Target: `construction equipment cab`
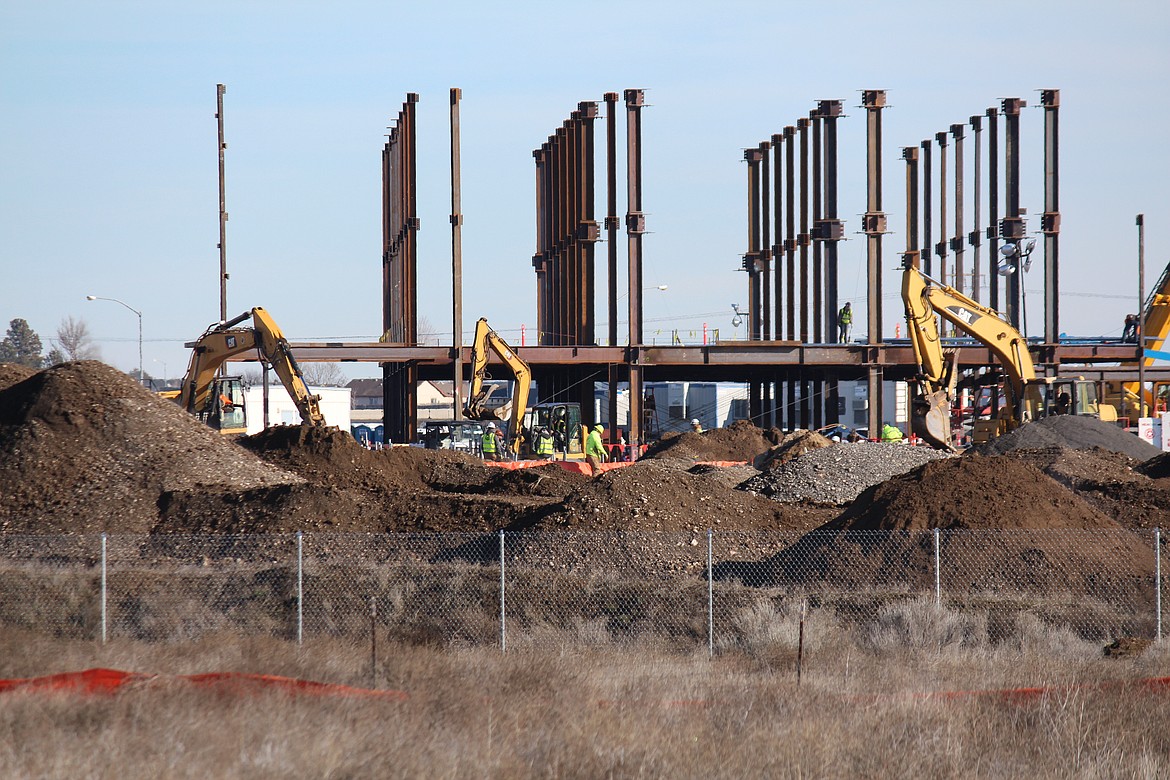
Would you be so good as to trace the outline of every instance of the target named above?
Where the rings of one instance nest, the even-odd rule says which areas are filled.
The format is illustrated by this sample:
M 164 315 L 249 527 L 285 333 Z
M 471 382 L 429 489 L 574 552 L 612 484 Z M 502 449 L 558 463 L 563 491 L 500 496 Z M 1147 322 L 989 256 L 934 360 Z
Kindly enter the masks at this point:
M 319 397 L 310 393 L 288 344 L 279 328 L 263 308 L 257 307 L 230 320 L 211 325 L 197 341 L 185 345 L 193 350 L 180 390 L 162 394 L 173 399 L 185 409 L 224 434 L 244 434 L 247 428 L 241 377 L 217 376 L 224 363 L 234 356 L 256 349 L 263 364 L 271 365 L 297 407 L 304 423 L 316 427 L 325 427 L 325 420 L 320 410 Z M 236 327 L 249 318 L 253 321 L 251 327 Z
M 957 376 L 954 363 L 954 353 L 947 354 L 942 346 L 938 315 L 986 346 L 1002 364 L 1004 397 L 1001 408 L 989 410 L 991 419 L 974 421 L 973 438 L 976 443 L 988 440 L 1020 425 L 1052 414 L 1069 414 L 1095 417 L 1107 421 L 1115 421 L 1118 415 L 1113 407 L 1098 403 L 1096 384 L 1078 377 L 1038 377 L 1025 338 L 995 311 L 983 306 L 954 289 L 926 276 L 914 261 L 904 263 L 902 290 L 910 341 L 919 367 L 917 382 L 919 392 L 912 402 L 911 426 L 914 433 L 938 448 L 955 450 L 952 434 L 955 424 L 952 413 Z

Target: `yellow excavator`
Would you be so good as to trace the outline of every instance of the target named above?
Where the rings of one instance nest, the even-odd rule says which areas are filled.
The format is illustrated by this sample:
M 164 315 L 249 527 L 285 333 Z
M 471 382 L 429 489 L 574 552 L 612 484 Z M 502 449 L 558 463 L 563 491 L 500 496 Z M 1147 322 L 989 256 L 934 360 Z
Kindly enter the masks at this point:
M 1140 359 L 1147 368 L 1153 365 L 1156 357 L 1146 355 L 1151 352 L 1164 359 L 1165 342 L 1170 334 L 1170 264 L 1168 264 L 1144 303 L 1140 316 L 1143 353 Z M 1105 381 L 1102 400 L 1113 405 L 1134 425 L 1142 415 L 1138 382 Z M 1157 415 L 1170 410 L 1170 381 L 1160 380 L 1150 383 L 1150 388 L 1145 391 L 1145 416 Z M 1123 361 L 1120 365 L 1137 371 L 1137 361 Z
M 485 379 L 489 378 L 487 370 L 489 351 L 494 352 L 508 367 L 515 379 L 515 387 L 511 403 L 507 432 L 508 445 L 513 453 L 519 455 L 524 447 L 523 419 L 531 386 L 532 376 L 530 367 L 488 324 L 486 318 L 480 318 L 477 323 L 471 350 L 471 364 L 472 373 L 468 396 L 463 412 L 467 418 L 475 420 L 492 420 L 501 419 L 496 410 L 487 408 L 486 401 L 490 390 L 484 386 Z
M 497 420 L 506 417 L 508 421 L 507 436 L 510 450 L 518 457 L 529 457 L 533 455 L 534 432 L 545 426 L 553 435 L 557 450 L 564 457 L 571 459 L 583 459 L 585 430 L 581 423 L 581 409 L 579 404 L 568 402 L 547 402 L 528 407 L 527 402 L 531 392 L 532 374 L 530 367 L 489 325 L 485 317 L 477 321 L 474 339 L 471 346 L 471 379 L 467 402 L 463 408 L 464 417 L 475 420 Z M 489 352 L 494 352 L 508 368 L 515 380 L 515 388 L 510 406 L 489 409 L 485 404 L 490 390 L 484 386 L 488 373 Z
M 995 311 L 976 302 L 956 290 L 929 277 L 920 270 L 916 262 L 903 263 L 902 297 L 905 306 L 909 337 L 920 370 L 916 381 L 920 391 L 912 402 L 911 427 L 913 432 L 937 448 L 954 450 L 952 411 L 957 379 L 953 353 L 943 349 L 938 321 L 940 316 L 983 344 L 996 356 L 1003 368 L 1004 403 L 999 410 L 991 409 L 991 419 L 975 420 L 973 428 L 973 442 L 981 443 L 1026 423 L 1052 414 L 1069 414 L 1095 417 L 1107 421 L 1116 421 L 1117 415 L 1114 407 L 1098 403 L 1096 384 L 1078 377 L 1038 377 L 1025 338 Z
M 225 435 L 240 435 L 246 432 L 247 424 L 243 400 L 243 385 L 240 376 L 217 376 L 224 363 L 235 356 L 255 349 L 263 362 L 271 365 L 297 407 L 304 423 L 316 427 L 325 427 L 326 422 L 319 405 L 320 397 L 309 392 L 301 371 L 281 330 L 264 308 L 256 307 L 230 320 L 212 324 L 195 342 L 188 344 L 192 353 L 180 390 L 164 392 L 161 396 L 171 398 L 186 410 Z M 236 327 L 248 319 L 252 320 L 251 327 Z

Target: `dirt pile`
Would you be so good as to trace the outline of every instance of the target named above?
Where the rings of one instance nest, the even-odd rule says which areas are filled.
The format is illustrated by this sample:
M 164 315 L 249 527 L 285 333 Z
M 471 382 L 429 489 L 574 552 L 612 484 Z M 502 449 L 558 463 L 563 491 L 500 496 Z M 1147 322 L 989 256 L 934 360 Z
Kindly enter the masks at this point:
M 1160 454 L 1160 450 L 1113 424 L 1104 422 L 1094 418 L 1066 415 L 1057 415 L 1026 424 L 1006 434 L 974 448 L 975 453 L 983 455 L 998 455 L 1021 449 L 1040 449 L 1054 446 L 1078 450 L 1097 448 L 1124 454 L 1138 461 L 1146 461 Z
M 827 446 L 810 449 L 790 460 L 774 459 L 764 472 L 740 484 L 740 489 L 781 502 L 810 502 L 839 505 L 851 502 L 866 489 L 899 474 L 903 474 L 929 461 L 949 457 L 946 453 L 928 448 L 900 444 L 862 441 L 853 443 L 830 443 L 822 437 L 817 437 L 827 442 Z
M 822 449 L 832 446 L 834 442 L 814 431 L 797 430 L 786 435 L 775 445 L 756 459 L 755 465 L 762 470 L 769 470 L 797 458 L 806 453 L 816 449 Z
M 37 370 L 20 364 L 8 363 L 0 363 L 0 391 L 10 386 L 26 379 L 37 373 Z
M 1030 463 L 1061 484 L 1073 490 L 1091 506 L 1128 528 L 1145 528 L 1166 527 L 1170 522 L 1170 479 L 1156 477 L 1169 462 L 1162 455 L 1143 464 L 1123 454 L 1102 449 L 1074 450 L 1062 447 L 1049 447 L 1044 449 L 1012 451 L 1009 456 Z
M 794 512 L 767 500 L 741 491 L 729 490 L 716 479 L 688 471 L 684 462 L 671 459 L 645 459 L 631 466 L 606 472 L 582 485 L 567 497 L 563 503 L 531 526 L 545 530 L 554 528 L 573 529 L 662 531 L 693 531 L 727 527 L 739 530 L 792 529 L 803 525 Z
M 741 461 L 750 463 L 771 448 L 776 437 L 769 438 L 769 434 L 747 421 L 740 420 L 727 427 L 698 433 L 688 431 L 678 435 L 668 435 L 648 448 L 643 458 L 677 458 L 700 462 Z
M 1115 523 L 1091 507 L 1072 491 L 1060 485 L 1030 464 L 1015 458 L 976 456 L 935 460 L 866 490 L 830 527 L 848 530 L 901 530 L 1019 528 L 1113 528 Z
M 27 376 L 0 391 L 0 526 L 1 530 L 44 533 L 151 530 L 158 518 L 160 497 L 167 491 L 212 487 L 237 491 L 300 483 L 301 478 L 260 460 L 214 432 L 175 405 L 139 386 L 132 378 L 98 361 L 86 361 L 64 364 Z
M 865 491 L 854 504 L 837 518 L 756 567 L 724 564 L 720 575 L 762 585 L 803 582 L 820 578 L 845 587 L 873 586 L 930 588 L 934 569 L 933 529 L 939 528 L 943 586 L 967 590 L 1017 590 L 1035 592 L 1052 589 L 1105 598 L 1140 598 L 1148 588 L 1154 562 L 1148 540 L 1121 526 L 1032 465 L 1018 458 L 966 456 L 931 462 Z M 964 532 L 982 530 L 978 537 Z

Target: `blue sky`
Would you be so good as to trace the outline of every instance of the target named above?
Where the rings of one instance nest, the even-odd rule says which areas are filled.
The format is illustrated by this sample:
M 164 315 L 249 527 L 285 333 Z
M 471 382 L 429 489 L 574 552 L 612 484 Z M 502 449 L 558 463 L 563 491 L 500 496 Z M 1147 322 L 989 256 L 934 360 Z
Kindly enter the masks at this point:
M 674 328 L 687 338 L 705 324 L 731 334 L 731 303 L 746 304 L 746 277 L 738 270 L 747 237 L 743 151 L 808 112 L 818 99 L 843 99 L 849 115 L 840 123 L 841 212 L 850 240 L 841 247 L 841 297 L 865 304 L 865 241 L 856 233 L 865 204 L 865 120 L 859 90 L 887 89 L 890 106 L 884 113 L 885 208 L 887 212 L 885 332 L 891 336 L 901 314 L 895 266 L 904 242 L 902 146 L 914 144 L 1013 95 L 1038 106 L 1038 88 L 1061 89 L 1062 330 L 1080 335 L 1117 334 L 1137 295 L 1135 214 L 1145 212 L 1147 280 L 1152 283 L 1170 258 L 1170 154 L 1164 141 L 1170 122 L 1170 8 L 1164 2 L 802 3 L 443 3 L 335 2 L 70 3 L 51 1 L 0 6 L 0 264 L 0 321 L 24 317 L 48 344 L 64 317 L 84 318 L 108 362 L 126 371 L 137 365 L 137 318 L 115 303 L 85 301 L 86 294 L 116 298 L 143 312 L 145 371 L 176 375 L 187 361 L 184 345 L 219 316 L 215 84 L 226 83 L 229 316 L 257 305 L 267 307 L 292 340 L 373 340 L 380 331 L 380 157 L 385 131 L 408 92 L 419 92 L 420 311 L 437 330 L 451 332 L 447 90 L 462 87 L 465 334 L 480 315 L 512 341 L 535 322 L 533 151 L 580 102 L 635 86 L 647 90 L 644 130 L 645 284 L 669 287 L 646 292 L 647 339 L 667 342 Z M 1023 118 L 1023 202 L 1033 216 L 1042 211 L 1042 111 L 1029 108 Z M 1029 278 L 1029 333 L 1042 331 L 1040 276 Z

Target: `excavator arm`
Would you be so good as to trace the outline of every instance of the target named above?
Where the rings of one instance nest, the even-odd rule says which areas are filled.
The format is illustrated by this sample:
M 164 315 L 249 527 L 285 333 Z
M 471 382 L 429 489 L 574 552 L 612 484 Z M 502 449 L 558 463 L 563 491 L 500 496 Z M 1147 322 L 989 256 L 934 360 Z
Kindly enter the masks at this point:
M 953 449 L 950 431 L 950 414 L 955 375 L 953 364 L 948 366 L 941 346 L 936 314 L 985 345 L 1002 364 L 1006 379 L 1008 414 L 1013 419 L 1019 419 L 1023 409 L 1025 387 L 1036 378 L 1035 368 L 1024 337 L 995 311 L 978 303 L 952 288 L 928 277 L 914 264 L 904 265 L 902 295 L 906 310 L 908 331 L 921 371 L 919 382 L 924 393 L 916 404 L 913 420 L 916 433 L 937 447 Z
M 230 320 L 210 326 L 192 346 L 192 353 L 177 401 L 187 411 L 197 413 L 210 407 L 214 399 L 210 398 L 213 381 L 223 364 L 234 356 L 256 350 L 264 361 L 271 364 L 299 411 L 304 422 L 315 427 L 325 427 L 325 421 L 319 406 L 319 397 L 310 393 L 297 363 L 281 330 L 263 308 L 256 307 Z M 252 319 L 252 327 L 236 327 L 247 319 Z
M 477 322 L 471 353 L 472 374 L 467 403 L 463 411 L 466 418 L 478 420 L 500 419 L 497 415 L 486 408 L 485 403 L 488 394 L 484 387 L 484 380 L 488 377 L 487 370 L 489 351 L 495 353 L 514 375 L 516 384 L 512 400 L 508 428 L 508 438 L 513 452 L 520 453 L 523 442 L 522 431 L 523 420 L 531 388 L 531 369 L 488 324 L 486 318 L 480 318 Z

